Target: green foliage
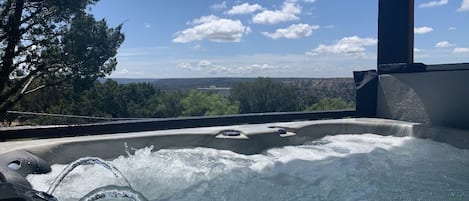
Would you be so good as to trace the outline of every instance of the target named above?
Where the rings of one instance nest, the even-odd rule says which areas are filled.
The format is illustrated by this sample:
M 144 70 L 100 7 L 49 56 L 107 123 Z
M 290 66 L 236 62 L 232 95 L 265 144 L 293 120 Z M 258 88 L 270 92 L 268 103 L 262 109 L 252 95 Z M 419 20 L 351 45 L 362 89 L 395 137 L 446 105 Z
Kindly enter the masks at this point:
M 323 111 L 332 110 L 349 109 L 354 108 L 354 104 L 352 103 L 347 103 L 344 99 L 340 98 L 323 98 L 316 103 L 306 108 L 306 111 Z
M 229 100 L 217 94 L 212 94 L 201 92 L 194 90 L 192 90 L 187 97 L 182 100 L 182 105 L 184 109 L 182 113 L 183 116 L 203 116 L 220 115 L 239 114 L 239 105 L 236 103 L 232 104 Z
M 239 114 L 239 103 L 236 102 L 232 103 L 228 99 L 216 94 L 205 93 L 194 90 L 186 94 L 176 91 L 162 91 L 147 83 L 129 84 L 119 84 L 113 80 L 108 80 L 103 83 L 95 82 L 91 88 L 80 92 L 75 92 L 72 90 L 61 92 L 56 90 L 54 95 L 52 95 L 52 89 L 47 90 L 42 93 L 29 97 L 23 100 L 17 109 L 25 111 L 32 111 L 59 114 L 64 114 L 86 116 L 118 118 L 159 118 L 185 116 L 202 116 Z M 50 117 L 37 117 L 29 120 L 29 123 L 36 124 L 65 124 L 88 123 L 91 121 L 77 119 Z M 47 101 L 51 96 L 55 96 L 52 101 Z M 42 108 L 46 110 L 37 110 Z
M 127 84 L 119 84 L 113 80 L 108 80 L 103 83 L 97 82 L 89 89 L 78 92 L 71 90 L 61 91 L 49 89 L 29 97 L 21 101 L 18 110 L 50 113 L 100 117 L 123 118 L 152 118 L 173 117 L 180 116 L 182 110 L 181 101 L 183 95 L 177 91 L 165 92 L 155 88 L 150 84 L 145 83 Z M 39 117 L 29 120 L 34 124 L 64 124 L 87 123 L 90 121 L 86 120 L 51 117 Z
M 180 116 L 182 109 L 181 101 L 183 96 L 180 92 L 176 91 L 177 92 L 163 92 L 158 90 L 158 91 L 148 98 L 143 101 L 143 105 L 136 102 L 132 102 L 128 104 L 129 117 L 142 118 L 156 118 L 171 117 L 175 117 Z
M 44 0 L 40 1 L 30 0 L 6 0 L 0 2 L 0 88 L 0 119 L 6 111 L 26 95 L 51 86 L 71 85 L 78 90 L 83 90 L 92 86 L 95 80 L 109 74 L 114 70 L 117 63 L 115 57 L 118 48 L 124 40 L 124 36 L 121 32 L 121 26 L 110 28 L 104 20 L 97 20 L 85 11 L 88 6 L 95 4 L 98 0 Z
M 268 78 L 259 78 L 254 81 L 240 84 L 232 89 L 232 94 L 229 99 L 215 93 L 210 93 L 194 90 L 187 92 L 183 92 L 176 90 L 161 90 L 148 83 L 119 84 L 112 80 L 100 82 L 95 81 L 89 89 L 82 89 L 78 90 L 71 85 L 47 88 L 24 98 L 15 109 L 21 111 L 41 112 L 48 113 L 102 117 L 119 118 L 158 118 L 188 116 L 204 116 L 238 114 L 243 106 L 243 113 L 266 112 L 289 112 L 302 110 L 311 111 L 317 111 L 345 109 L 353 108 L 354 104 L 341 97 L 333 97 L 335 98 L 308 96 L 310 98 L 297 98 L 297 94 L 302 90 L 288 84 L 273 81 Z M 25 124 L 69 124 L 90 123 L 95 121 L 80 119 L 49 117 L 25 117 L 18 118 Z M 312 103 L 307 105 L 304 103 Z
M 259 78 L 252 82 L 241 83 L 235 86 L 232 90 L 232 94 L 231 99 L 239 101 L 240 105 L 240 113 L 276 112 L 280 112 L 295 111 L 297 107 L 296 103 L 297 101 L 297 97 L 295 93 L 295 89 L 292 87 L 279 82 L 276 82 L 269 78 Z

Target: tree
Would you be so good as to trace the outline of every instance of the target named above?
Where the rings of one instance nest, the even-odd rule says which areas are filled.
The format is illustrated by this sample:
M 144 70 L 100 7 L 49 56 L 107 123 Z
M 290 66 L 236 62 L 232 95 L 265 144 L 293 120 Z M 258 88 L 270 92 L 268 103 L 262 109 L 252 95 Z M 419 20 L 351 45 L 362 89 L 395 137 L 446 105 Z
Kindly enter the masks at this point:
M 354 105 L 355 104 L 346 102 L 344 99 L 340 98 L 323 98 L 316 103 L 306 108 L 306 111 L 318 111 L 335 110 L 346 109 L 350 109 L 354 107 Z
M 178 91 L 162 91 L 158 89 L 155 93 L 150 96 L 142 101 L 130 101 L 128 104 L 128 109 L 129 117 L 134 117 L 143 118 L 141 117 L 150 118 L 154 118 L 175 117 L 180 116 L 182 111 L 181 98 L 182 100 L 182 93 Z
M 109 28 L 105 20 L 96 20 L 92 15 L 85 12 L 86 7 L 94 4 L 99 0 L 2 0 L 0 5 L 0 118 L 4 116 L 5 112 L 26 95 L 47 87 L 60 85 L 66 83 L 78 87 L 91 86 L 96 79 L 111 73 L 117 64 L 115 56 L 118 48 L 124 40 L 124 36 L 121 32 L 121 25 L 114 28 Z
M 59 108 L 52 107 L 51 109 L 55 109 L 54 113 L 65 114 L 74 114 L 88 116 L 94 116 L 120 118 L 137 117 L 149 117 L 149 115 L 145 115 L 146 104 L 151 97 L 161 95 L 161 92 L 149 84 L 145 83 L 119 84 L 115 81 L 109 79 L 104 82 L 105 83 L 95 82 L 92 88 L 82 91 L 81 93 L 70 95 L 71 98 L 65 97 L 63 102 L 54 106 Z
M 295 111 L 297 108 L 297 97 L 295 93 L 295 88 L 292 87 L 279 82 L 276 82 L 269 78 L 258 78 L 253 82 L 241 83 L 235 86 L 232 90 L 231 99 L 239 101 L 240 105 L 240 109 L 241 113 L 275 112 L 280 112 Z
M 182 105 L 184 109 L 182 113 L 183 116 L 203 116 L 220 115 L 239 114 L 239 107 L 237 103 L 231 104 L 229 100 L 217 94 L 212 94 L 201 92 L 194 90 L 192 90 L 187 97 L 182 100 Z

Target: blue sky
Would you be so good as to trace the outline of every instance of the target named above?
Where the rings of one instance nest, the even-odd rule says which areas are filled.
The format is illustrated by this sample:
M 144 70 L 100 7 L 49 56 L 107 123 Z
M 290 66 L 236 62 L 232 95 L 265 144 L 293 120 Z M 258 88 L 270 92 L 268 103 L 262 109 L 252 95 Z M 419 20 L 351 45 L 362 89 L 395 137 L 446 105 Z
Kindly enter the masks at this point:
M 195 1 L 183 0 L 102 0 L 89 11 L 98 19 L 105 18 L 112 27 L 124 22 L 123 30 L 126 38 L 117 55 L 119 65 L 110 77 L 143 78 L 225 77 L 256 77 L 260 76 L 279 77 L 352 77 L 352 71 L 376 68 L 377 20 L 378 0 L 285 0 L 243 1 L 199 0 Z M 429 64 L 469 62 L 469 0 L 415 0 L 415 61 Z

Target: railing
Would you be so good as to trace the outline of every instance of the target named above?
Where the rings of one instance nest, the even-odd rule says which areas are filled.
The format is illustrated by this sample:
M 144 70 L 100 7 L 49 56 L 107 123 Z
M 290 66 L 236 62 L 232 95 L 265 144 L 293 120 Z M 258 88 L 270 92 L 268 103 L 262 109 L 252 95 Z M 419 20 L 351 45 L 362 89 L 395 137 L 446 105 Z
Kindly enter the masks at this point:
M 190 128 L 214 126 L 224 126 L 242 124 L 254 124 L 278 122 L 284 122 L 308 120 L 330 119 L 334 119 L 358 116 L 356 110 L 337 110 L 335 111 L 307 112 L 292 112 L 264 113 L 246 114 L 219 116 L 199 117 L 164 118 L 158 119 L 132 120 L 88 124 L 76 125 L 50 126 L 24 127 L 8 127 L 0 128 L 0 141 L 4 141 L 9 140 L 25 138 L 48 138 L 106 134 L 136 132 L 162 130 L 171 129 Z

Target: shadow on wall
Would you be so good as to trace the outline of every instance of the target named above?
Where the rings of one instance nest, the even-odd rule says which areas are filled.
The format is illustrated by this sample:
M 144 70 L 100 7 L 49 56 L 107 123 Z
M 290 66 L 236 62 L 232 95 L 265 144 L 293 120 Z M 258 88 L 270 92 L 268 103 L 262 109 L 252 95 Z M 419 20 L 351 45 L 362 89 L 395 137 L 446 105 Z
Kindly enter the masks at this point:
M 424 105 L 422 100 L 414 89 L 407 83 L 403 80 L 398 78 L 393 75 L 380 75 L 379 79 L 378 92 L 378 98 L 377 115 L 380 117 L 389 118 L 406 121 L 423 123 L 426 124 L 430 124 L 431 122 Z
M 469 129 L 469 100 L 469 95 L 467 86 L 469 86 L 469 71 L 465 70 L 457 71 L 435 71 L 415 73 L 397 74 L 388 74 L 380 75 L 379 79 L 377 116 L 383 118 L 388 118 L 400 120 L 416 122 L 438 126 Z

